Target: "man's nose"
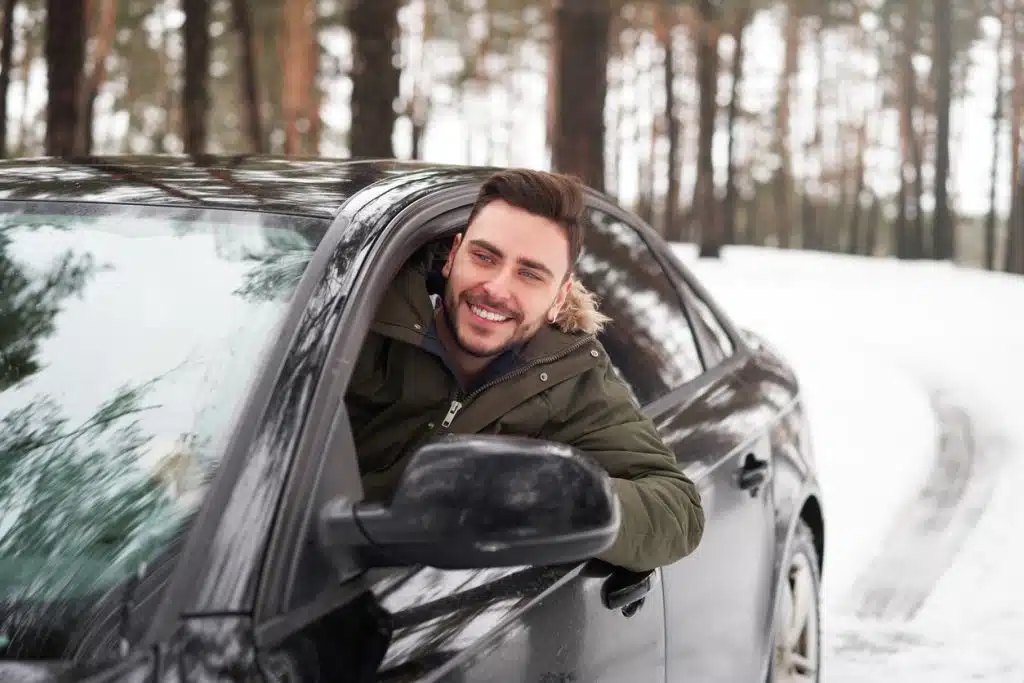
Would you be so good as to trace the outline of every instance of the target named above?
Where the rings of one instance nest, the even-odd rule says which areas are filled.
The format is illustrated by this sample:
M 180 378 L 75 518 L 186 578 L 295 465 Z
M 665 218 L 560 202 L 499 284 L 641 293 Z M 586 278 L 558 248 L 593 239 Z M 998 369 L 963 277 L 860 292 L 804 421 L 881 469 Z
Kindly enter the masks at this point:
M 497 302 L 504 302 L 510 297 L 513 274 L 510 269 L 503 268 L 490 279 L 482 284 L 489 298 Z

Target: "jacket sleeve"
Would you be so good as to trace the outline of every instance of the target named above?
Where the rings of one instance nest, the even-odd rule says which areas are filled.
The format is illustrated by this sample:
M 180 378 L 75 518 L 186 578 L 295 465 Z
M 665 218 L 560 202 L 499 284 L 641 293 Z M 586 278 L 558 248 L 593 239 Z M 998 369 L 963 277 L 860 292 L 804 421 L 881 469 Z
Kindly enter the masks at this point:
M 702 538 L 705 520 L 700 495 L 695 485 L 677 466 L 675 456 L 658 435 L 651 420 L 642 414 L 636 406 L 628 389 L 605 363 L 581 376 L 566 406 L 553 406 L 553 420 L 542 437 L 570 445 L 592 458 L 609 473 L 621 507 L 621 524 L 619 536 L 613 546 L 598 557 L 603 561 L 634 571 L 647 571 L 673 563 L 694 551 Z

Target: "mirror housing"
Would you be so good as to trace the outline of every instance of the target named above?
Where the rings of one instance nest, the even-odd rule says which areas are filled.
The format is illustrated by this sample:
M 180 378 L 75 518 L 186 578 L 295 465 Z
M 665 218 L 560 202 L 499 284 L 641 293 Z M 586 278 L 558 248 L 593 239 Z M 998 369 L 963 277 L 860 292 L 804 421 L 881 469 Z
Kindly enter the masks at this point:
M 321 511 L 319 523 L 320 542 L 327 555 L 351 558 L 354 548 L 364 567 L 425 565 L 443 569 L 459 569 L 560 564 L 587 560 L 609 548 L 617 537 L 620 521 L 619 505 L 606 472 L 569 446 L 531 438 L 482 435 L 454 435 L 423 445 L 410 460 L 389 505 L 338 498 L 327 503 Z

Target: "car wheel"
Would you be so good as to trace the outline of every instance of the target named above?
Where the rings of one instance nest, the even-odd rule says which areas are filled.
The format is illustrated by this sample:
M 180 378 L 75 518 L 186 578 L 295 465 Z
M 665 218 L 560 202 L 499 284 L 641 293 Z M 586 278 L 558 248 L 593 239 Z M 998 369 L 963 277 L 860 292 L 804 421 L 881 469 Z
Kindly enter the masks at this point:
M 768 679 L 769 683 L 816 683 L 821 680 L 821 650 L 822 632 L 819 560 L 810 528 L 801 520 L 796 528 L 780 581 L 778 607 L 773 636 L 773 656 Z

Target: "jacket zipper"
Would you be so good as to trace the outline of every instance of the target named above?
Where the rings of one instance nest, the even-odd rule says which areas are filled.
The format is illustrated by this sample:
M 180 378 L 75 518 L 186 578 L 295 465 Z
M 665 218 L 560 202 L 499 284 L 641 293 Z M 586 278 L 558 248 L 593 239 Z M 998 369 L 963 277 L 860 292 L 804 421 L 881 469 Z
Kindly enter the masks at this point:
M 441 424 L 441 428 L 445 430 L 450 429 L 454 419 L 466 404 L 481 393 L 499 384 L 522 375 L 539 365 L 554 362 L 571 354 L 594 340 L 593 335 L 579 341 L 556 354 L 543 358 L 535 360 L 511 372 L 501 376 L 481 386 L 463 398 L 461 390 L 457 389 L 444 419 Z M 389 470 L 402 457 L 400 456 L 386 465 L 370 470 L 365 473 L 370 474 L 383 472 Z
M 449 429 L 455 417 L 466 404 L 483 392 L 499 384 L 523 375 L 538 365 L 551 363 L 561 359 L 571 354 L 580 348 L 593 341 L 593 337 L 588 337 L 579 341 L 556 354 L 543 358 L 535 360 L 511 372 L 501 376 L 479 387 L 463 399 L 459 392 L 450 404 L 449 409 L 441 425 L 445 429 Z

